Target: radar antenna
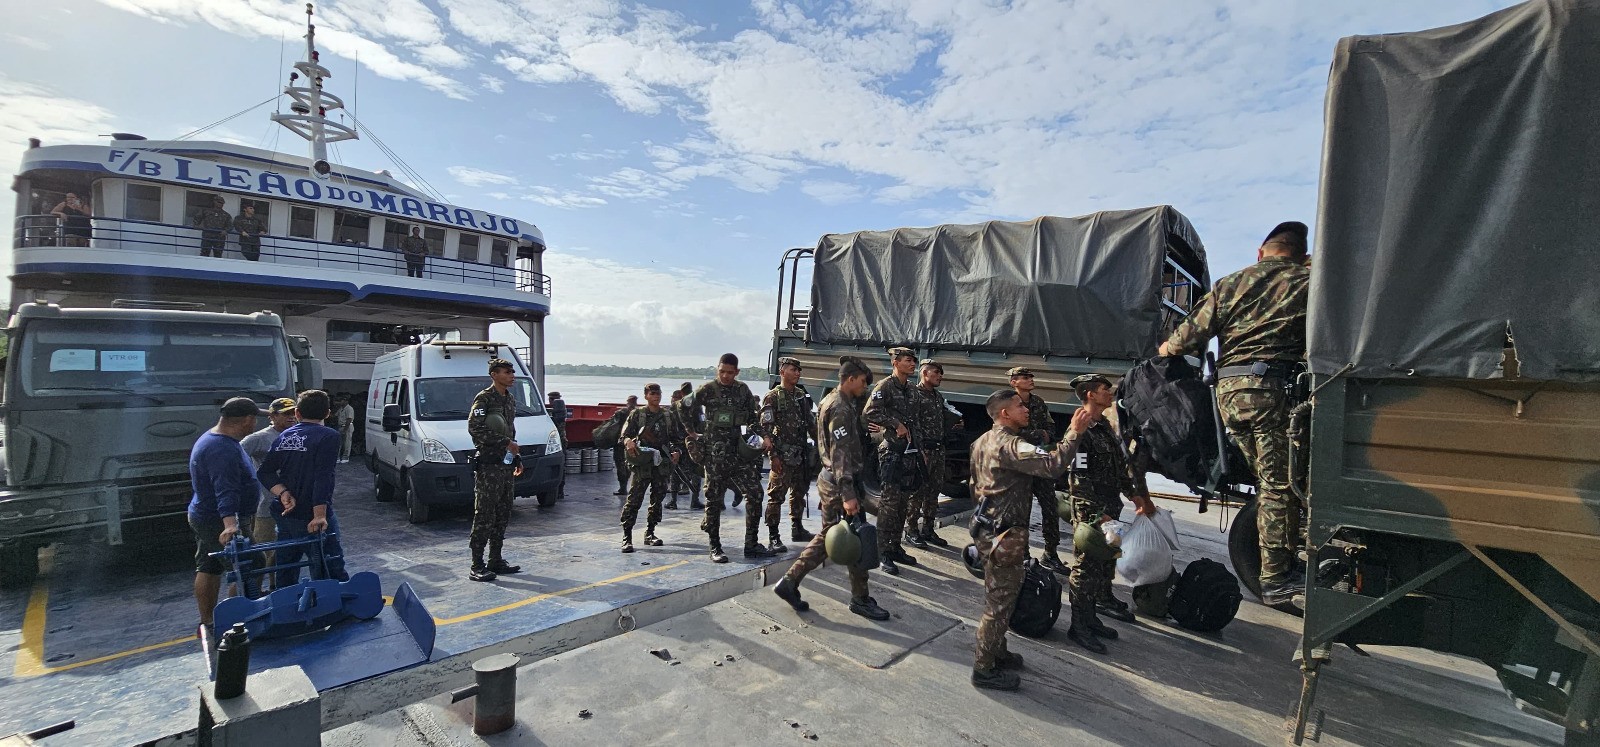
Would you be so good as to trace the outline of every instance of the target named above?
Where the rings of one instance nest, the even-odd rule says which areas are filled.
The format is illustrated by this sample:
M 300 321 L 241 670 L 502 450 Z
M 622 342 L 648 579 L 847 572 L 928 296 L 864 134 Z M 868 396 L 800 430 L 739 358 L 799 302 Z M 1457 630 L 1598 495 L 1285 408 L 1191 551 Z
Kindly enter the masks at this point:
M 315 45 L 315 27 L 312 21 L 313 5 L 307 2 L 306 59 L 295 64 L 283 93 L 291 98 L 290 114 L 275 113 L 270 118 L 311 143 L 311 173 L 315 178 L 327 180 L 332 170 L 327 158 L 327 144 L 355 139 L 359 136 L 354 128 L 327 118 L 327 111 L 344 108 L 344 103 L 340 98 L 323 90 L 323 81 L 331 76 L 331 72 L 320 64 L 319 55 Z M 307 79 L 304 85 L 297 85 L 302 75 Z

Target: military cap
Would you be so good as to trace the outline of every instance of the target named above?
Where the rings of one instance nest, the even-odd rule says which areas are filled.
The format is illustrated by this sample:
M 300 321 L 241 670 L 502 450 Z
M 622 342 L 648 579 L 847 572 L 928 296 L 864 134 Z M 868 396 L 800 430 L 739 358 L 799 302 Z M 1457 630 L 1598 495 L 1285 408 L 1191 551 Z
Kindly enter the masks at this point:
M 679 391 L 680 391 L 687 395 L 693 392 L 693 385 L 689 382 L 683 382 L 680 386 Z
M 785 365 L 792 365 L 799 369 L 803 369 L 802 365 L 798 359 L 793 357 L 786 356 L 778 358 L 778 364 L 780 368 Z
M 510 361 L 499 358 L 495 358 L 488 361 L 488 370 L 491 374 L 498 369 L 503 369 L 515 372 L 515 367 Z
M 1034 376 L 1034 373 L 1029 368 L 1021 366 L 1010 368 L 1007 373 L 1009 377 L 1026 376 Z
M 908 347 L 900 346 L 889 348 L 888 352 L 892 358 L 905 357 L 915 358 L 916 356 L 915 351 Z
M 942 374 L 944 371 L 942 364 L 931 358 L 927 358 L 920 361 L 919 367 L 924 368 L 931 368 Z
M 661 388 L 659 384 L 655 382 L 649 382 L 643 387 L 643 391 L 648 394 L 652 392 L 659 393 L 661 392 Z
M 296 404 L 294 399 L 286 397 L 281 397 L 272 401 L 267 408 L 267 414 L 281 414 L 295 411 Z
M 1103 384 L 1107 386 L 1111 386 L 1110 380 L 1102 374 L 1085 374 L 1073 378 L 1069 383 L 1069 387 L 1075 392 L 1081 391 L 1085 387 L 1095 384 Z

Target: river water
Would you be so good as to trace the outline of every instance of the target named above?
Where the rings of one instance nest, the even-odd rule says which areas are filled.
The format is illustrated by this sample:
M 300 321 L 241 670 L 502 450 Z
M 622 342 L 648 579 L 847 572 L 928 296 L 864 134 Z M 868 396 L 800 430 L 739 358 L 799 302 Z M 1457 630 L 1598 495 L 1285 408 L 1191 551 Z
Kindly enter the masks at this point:
M 659 383 L 663 391 L 663 402 L 670 402 L 671 392 L 687 380 L 697 387 L 706 380 L 697 378 L 678 378 L 666 379 L 642 377 L 613 376 L 563 375 L 546 374 L 545 392 L 558 391 L 569 405 L 608 403 L 623 403 L 628 395 L 638 395 L 642 402 L 644 385 L 651 382 Z M 762 381 L 745 381 L 758 396 L 766 392 L 768 388 Z

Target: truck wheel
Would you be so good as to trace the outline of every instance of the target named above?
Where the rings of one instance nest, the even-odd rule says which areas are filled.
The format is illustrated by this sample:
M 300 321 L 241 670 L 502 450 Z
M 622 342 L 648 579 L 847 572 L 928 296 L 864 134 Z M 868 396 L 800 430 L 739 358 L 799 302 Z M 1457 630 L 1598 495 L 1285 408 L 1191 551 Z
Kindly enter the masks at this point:
M 382 503 L 393 502 L 396 497 L 396 491 L 394 486 L 386 482 L 378 471 L 374 471 L 373 477 L 374 481 L 374 493 L 376 501 Z
M 405 500 L 410 524 L 422 524 L 428 522 L 430 517 L 430 507 L 422 499 L 416 488 L 413 477 L 409 473 L 404 477 L 405 487 Z
M 38 549 L 34 544 L 27 542 L 19 542 L 0 546 L 0 588 L 19 588 L 29 585 L 36 579 L 39 570 Z
M 542 508 L 548 508 L 554 506 L 557 500 L 557 495 L 556 491 L 552 490 L 537 494 L 536 497 L 538 506 Z
M 1257 524 L 1257 503 L 1251 499 L 1235 516 L 1228 533 L 1228 545 L 1229 557 L 1235 573 L 1248 590 L 1259 598 L 1261 594 L 1259 536 Z

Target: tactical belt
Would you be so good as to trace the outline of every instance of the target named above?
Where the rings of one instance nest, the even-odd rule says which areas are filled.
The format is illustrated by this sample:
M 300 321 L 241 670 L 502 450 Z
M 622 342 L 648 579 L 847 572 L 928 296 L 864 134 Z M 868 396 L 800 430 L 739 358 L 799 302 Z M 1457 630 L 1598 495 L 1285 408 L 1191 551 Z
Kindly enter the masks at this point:
M 1218 379 L 1247 376 L 1270 378 L 1288 379 L 1293 377 L 1302 364 L 1297 362 L 1277 361 L 1258 361 L 1247 364 L 1231 366 L 1219 367 L 1216 374 Z

